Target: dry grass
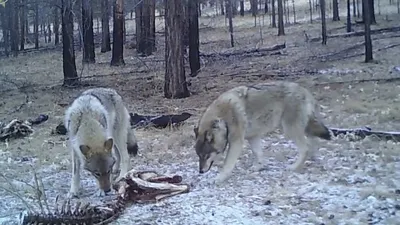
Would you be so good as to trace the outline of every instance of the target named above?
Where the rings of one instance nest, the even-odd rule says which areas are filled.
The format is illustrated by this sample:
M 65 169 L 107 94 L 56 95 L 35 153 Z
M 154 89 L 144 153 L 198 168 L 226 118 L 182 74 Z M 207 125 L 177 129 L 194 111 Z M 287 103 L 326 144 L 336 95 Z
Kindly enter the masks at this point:
M 337 83 L 342 81 L 400 76 L 393 68 L 400 65 L 397 47 L 374 53 L 375 63 L 365 64 L 362 56 L 339 60 L 322 60 L 319 56 L 345 49 L 363 40 L 363 37 L 340 39 L 329 39 L 327 46 L 304 42 L 304 31 L 315 38 L 320 32 L 320 23 L 293 25 L 286 27 L 286 36 L 278 37 L 276 29 L 268 28 L 269 20 L 265 17 L 266 26 L 262 27 L 264 47 L 287 42 L 287 48 L 282 51 L 282 55 L 258 57 L 237 57 L 210 59 L 202 59 L 202 73 L 196 78 L 190 78 L 192 95 L 186 99 L 163 99 L 164 48 L 160 46 L 154 56 L 146 58 L 138 58 L 134 49 L 124 49 L 126 66 L 118 68 L 110 67 L 111 52 L 103 54 L 96 48 L 96 64 L 87 66 L 81 64 L 81 52 L 76 52 L 78 73 L 84 76 L 94 76 L 87 80 L 91 85 L 114 87 L 124 97 L 130 111 L 145 114 L 180 113 L 186 111 L 195 115 L 186 124 L 176 129 L 136 129 L 140 150 L 139 156 L 131 161 L 136 169 L 153 169 L 163 173 L 183 174 L 185 182 L 191 183 L 193 188 L 191 193 L 167 200 L 155 205 L 132 206 L 120 220 L 124 224 L 131 224 L 139 221 L 154 224 L 178 223 L 195 224 L 211 224 L 226 223 L 245 224 L 247 220 L 257 224 L 299 223 L 304 224 L 365 224 L 370 219 L 382 218 L 375 224 L 395 224 L 396 211 L 393 215 L 394 206 L 399 203 L 399 195 L 393 191 L 400 188 L 399 159 L 399 144 L 368 139 L 358 142 L 350 142 L 344 139 L 320 143 L 320 151 L 317 162 L 309 162 L 305 173 L 296 174 L 284 170 L 293 161 L 297 153 L 292 143 L 287 141 L 277 132 L 265 138 L 266 158 L 270 170 L 249 175 L 248 170 L 252 156 L 247 146 L 229 182 L 222 189 L 207 185 L 205 181 L 215 175 L 216 169 L 204 176 L 197 176 L 197 157 L 192 147 L 194 143 L 193 126 L 206 106 L 223 91 L 238 85 L 268 81 L 274 78 L 252 76 L 256 74 L 292 74 L 287 79 L 299 82 L 311 90 L 321 105 L 323 118 L 327 125 L 334 127 L 352 127 L 369 126 L 374 129 L 389 130 L 400 130 L 399 82 Z M 0 144 L 0 166 L 1 174 L 16 185 L 29 204 L 36 200 L 31 190 L 19 181 L 32 184 L 32 165 L 43 180 L 49 199 L 54 199 L 57 194 L 65 196 L 69 188 L 71 158 L 65 146 L 65 137 L 50 134 L 52 130 L 62 120 L 65 107 L 78 93 L 87 88 L 66 89 L 60 86 L 62 78 L 61 52 L 49 52 L 22 55 L 17 58 L 0 59 L 0 80 L 8 83 L 2 86 L 0 104 L 0 119 L 6 121 L 16 118 L 26 119 L 35 117 L 39 114 L 49 114 L 49 121 L 35 127 L 35 133 L 28 137 Z M 229 47 L 229 37 L 223 18 L 201 18 L 201 47 L 202 52 L 218 52 Z M 238 17 L 234 20 L 236 48 L 261 46 L 259 27 L 253 27 L 253 19 Z M 0 191 L 4 199 L 0 204 L 0 215 L 16 214 L 25 207 L 15 196 Z M 84 172 L 82 181 L 86 201 L 95 189 L 94 180 Z M 372 29 L 398 24 L 399 15 L 390 14 L 391 21 L 384 21 L 385 17 L 376 16 L 379 24 Z M 400 42 L 400 38 L 387 38 L 374 41 L 374 49 Z M 328 22 L 328 30 L 344 26 L 342 22 Z M 321 71 L 313 76 L 304 76 L 304 71 Z M 389 8 L 381 2 L 382 15 Z M 158 35 L 157 39 L 161 45 L 164 38 Z M 299 17 L 307 19 L 308 15 L 299 13 Z M 270 200 L 273 204 L 265 205 L 265 200 Z M 383 33 L 380 37 L 392 35 Z M 363 52 L 362 47 L 355 52 Z

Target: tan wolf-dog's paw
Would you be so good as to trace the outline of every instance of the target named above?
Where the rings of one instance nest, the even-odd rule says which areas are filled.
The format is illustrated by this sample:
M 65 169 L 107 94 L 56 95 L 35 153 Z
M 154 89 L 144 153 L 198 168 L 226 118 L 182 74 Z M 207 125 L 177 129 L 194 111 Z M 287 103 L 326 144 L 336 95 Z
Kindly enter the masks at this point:
M 229 175 L 228 175 L 224 173 L 219 173 L 221 174 L 218 174 L 214 181 L 215 185 L 220 186 L 228 179 Z
M 288 167 L 289 170 L 295 172 L 301 172 L 303 170 L 304 166 L 305 165 L 300 165 L 296 163 L 293 164 L 289 166 Z
M 93 197 L 102 197 L 106 196 L 106 192 L 103 190 L 100 189 L 96 191 L 93 195 Z

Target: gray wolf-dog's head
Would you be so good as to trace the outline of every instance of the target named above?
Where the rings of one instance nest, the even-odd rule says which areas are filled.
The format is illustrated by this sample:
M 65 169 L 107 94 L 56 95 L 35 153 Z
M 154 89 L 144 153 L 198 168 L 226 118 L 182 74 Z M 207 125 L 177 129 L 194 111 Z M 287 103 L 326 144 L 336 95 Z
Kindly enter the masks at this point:
M 203 123 L 202 123 L 197 127 L 194 128 L 195 137 L 196 137 L 195 149 L 197 154 L 199 158 L 199 173 L 204 173 L 209 171 L 215 160 L 219 155 L 223 153 L 227 145 L 228 141 L 228 129 L 225 121 L 218 119 Z
M 80 145 L 79 147 L 81 151 L 85 158 L 84 169 L 88 171 L 96 178 L 97 182 L 99 188 L 105 192 L 111 191 L 111 185 L 110 178 L 112 171 L 113 165 L 115 164 L 115 160 L 112 154 L 113 140 L 114 139 L 110 138 L 105 141 L 103 145 L 99 146 Z

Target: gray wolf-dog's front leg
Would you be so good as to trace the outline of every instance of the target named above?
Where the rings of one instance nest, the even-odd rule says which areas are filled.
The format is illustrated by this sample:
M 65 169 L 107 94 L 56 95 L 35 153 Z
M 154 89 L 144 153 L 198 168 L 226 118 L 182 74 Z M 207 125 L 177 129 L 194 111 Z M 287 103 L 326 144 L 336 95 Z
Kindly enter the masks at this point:
M 72 158 L 72 175 L 70 191 L 69 190 L 68 197 L 70 198 L 74 197 L 78 197 L 79 193 L 80 185 L 80 177 L 81 163 L 79 157 L 76 152 L 72 149 L 71 148 L 72 154 L 71 152 Z
M 231 174 L 238 159 L 239 158 L 243 148 L 243 140 L 238 140 L 236 141 L 231 142 L 233 143 L 229 143 L 229 148 L 226 156 L 224 162 L 224 164 L 216 179 L 216 183 L 219 184 L 223 183 Z

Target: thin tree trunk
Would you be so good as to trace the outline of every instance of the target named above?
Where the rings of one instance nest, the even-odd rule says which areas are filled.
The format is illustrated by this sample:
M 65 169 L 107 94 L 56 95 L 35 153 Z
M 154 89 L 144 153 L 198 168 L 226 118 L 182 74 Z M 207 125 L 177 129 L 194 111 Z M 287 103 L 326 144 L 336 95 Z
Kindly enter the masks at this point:
M 101 52 L 104 53 L 110 51 L 111 51 L 110 34 L 109 22 L 110 14 L 109 16 L 110 9 L 109 4 L 109 0 L 101 0 L 101 15 L 102 31 L 102 35 Z
M 154 10 L 152 2 L 154 0 L 140 0 L 139 4 L 136 7 L 135 15 L 136 19 L 136 28 L 138 31 L 136 35 L 137 45 L 137 51 L 139 55 L 143 56 L 147 56 L 151 55 L 154 51 L 155 43 L 153 35 L 153 30 L 151 30 L 155 27 L 150 24 L 154 21 L 150 18 L 154 13 L 151 12 L 151 10 Z
M 313 20 L 312 13 L 312 8 L 313 10 L 312 4 L 312 0 L 309 0 L 310 14 L 310 22 L 311 24 Z
M 199 45 L 199 34 L 198 13 L 198 0 L 190 0 L 188 2 L 189 24 L 189 60 L 191 72 L 190 76 L 195 77 L 200 69 Z
M 268 13 L 269 10 L 268 5 L 268 0 L 265 0 L 264 7 L 264 12 L 265 14 Z
M 186 18 L 182 15 L 185 5 L 186 5 L 183 0 L 164 0 L 165 8 L 165 41 L 166 45 L 165 49 L 166 69 L 165 73 L 164 96 L 167 98 L 184 98 L 189 96 L 190 94 L 188 90 L 185 75 L 183 48 L 183 43 L 184 21 Z
M 94 42 L 93 21 L 93 14 L 91 5 L 90 0 L 82 0 L 82 16 L 83 46 L 83 53 L 82 62 L 85 63 L 95 63 L 95 49 Z
M 272 27 L 275 28 L 277 27 L 276 22 L 276 15 L 275 4 L 275 0 L 271 0 L 271 6 L 272 16 L 271 14 L 272 18 Z
M 78 77 L 76 69 L 75 56 L 74 46 L 73 33 L 73 20 L 72 5 L 71 0 L 61 0 L 62 4 L 62 29 L 63 51 L 63 69 L 64 79 L 63 86 L 74 86 L 79 82 Z
M 5 6 L 6 7 L 0 7 L 0 11 L 2 19 L 1 23 L 2 27 L 2 31 L 4 43 L 4 51 L 6 56 L 9 57 L 9 33 L 10 29 L 9 24 L 9 17 L 7 12 L 9 12 L 10 3 L 6 1 Z
M 321 19 L 322 29 L 322 44 L 325 45 L 326 45 L 327 41 L 327 35 L 326 24 L 325 5 L 325 0 L 320 0 Z
M 228 17 L 229 23 L 229 27 L 230 39 L 231 47 L 234 47 L 234 42 L 233 29 L 233 25 L 232 16 L 233 18 L 232 11 L 232 0 L 226 0 L 226 9 Z
M 369 11 L 371 6 L 369 5 L 370 1 L 368 0 L 362 0 L 362 6 L 364 25 L 365 33 L 364 38 L 365 36 L 365 62 L 367 63 L 372 61 L 373 59 L 372 44 L 370 27 L 371 21 L 370 15 L 371 17 L 370 11 Z
M 244 10 L 245 12 L 244 7 L 244 1 L 240 1 L 240 16 L 244 16 Z
M 35 43 L 35 49 L 38 49 L 39 47 L 39 4 L 37 1 L 35 4 L 35 16 L 34 27 Z
M 125 65 L 125 62 L 123 56 L 123 25 L 124 15 L 123 11 L 124 1 L 122 0 L 115 0 L 113 14 L 113 42 L 112 53 L 111 66 L 118 66 Z
M 53 29 L 54 35 L 55 45 L 58 45 L 60 41 L 59 38 L 59 13 L 60 11 L 56 5 L 54 8 L 54 18 Z
M 333 21 L 340 21 L 339 12 L 339 7 L 338 0 L 333 0 L 332 4 L 333 6 Z
M 19 45 L 18 40 L 18 35 L 19 31 L 18 27 L 19 23 L 19 18 L 18 14 L 19 8 L 19 1 L 17 0 L 10 0 L 12 3 L 12 5 L 10 17 L 11 27 L 10 25 L 11 30 L 10 30 L 11 50 L 12 52 L 14 57 L 18 56 L 19 47 L 17 46 Z
M 356 15 L 356 0 L 353 0 L 353 17 L 356 17 L 357 13 Z
M 346 30 L 347 32 L 351 32 L 351 10 L 350 5 L 351 5 L 350 1 L 352 0 L 347 0 L 347 19 Z
M 21 0 L 21 5 L 20 10 L 21 8 L 20 15 L 20 50 L 24 50 L 25 44 L 25 29 L 26 11 L 26 0 Z
M 278 36 L 280 36 L 285 35 L 284 28 L 284 20 L 283 16 L 284 18 L 283 11 L 283 5 L 282 1 L 284 0 L 278 0 Z

